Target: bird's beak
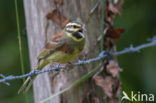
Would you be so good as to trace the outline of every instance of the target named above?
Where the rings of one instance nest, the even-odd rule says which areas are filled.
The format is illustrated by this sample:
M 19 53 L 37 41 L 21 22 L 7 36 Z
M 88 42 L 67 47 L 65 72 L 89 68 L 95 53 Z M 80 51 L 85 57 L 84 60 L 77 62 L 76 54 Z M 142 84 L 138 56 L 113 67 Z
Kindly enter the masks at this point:
M 84 32 L 82 31 L 86 31 L 85 25 L 84 23 L 80 29 L 79 33 L 84 39 L 85 37 Z
M 79 33 L 84 39 L 85 37 L 84 33 L 80 32 Z
M 87 31 L 85 27 L 85 23 L 84 25 L 83 23 L 82 28 L 84 31 Z

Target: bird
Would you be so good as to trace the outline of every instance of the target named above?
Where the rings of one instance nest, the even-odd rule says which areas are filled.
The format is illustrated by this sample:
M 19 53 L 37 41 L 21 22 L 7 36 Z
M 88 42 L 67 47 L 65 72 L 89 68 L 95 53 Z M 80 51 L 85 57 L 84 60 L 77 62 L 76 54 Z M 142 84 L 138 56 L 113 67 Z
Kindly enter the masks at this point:
M 63 64 L 68 63 L 74 59 L 79 56 L 79 55 L 83 49 L 85 44 L 85 32 L 83 31 L 86 31 L 84 24 L 77 22 L 71 22 L 67 23 L 63 30 L 62 30 L 52 37 L 45 45 L 41 50 L 37 58 L 38 60 L 37 64 L 35 69 L 39 70 L 43 69 L 46 65 L 55 63 L 59 63 Z M 29 76 L 25 81 L 18 91 L 18 95 L 20 93 L 24 93 L 28 91 L 36 77 L 37 76 Z

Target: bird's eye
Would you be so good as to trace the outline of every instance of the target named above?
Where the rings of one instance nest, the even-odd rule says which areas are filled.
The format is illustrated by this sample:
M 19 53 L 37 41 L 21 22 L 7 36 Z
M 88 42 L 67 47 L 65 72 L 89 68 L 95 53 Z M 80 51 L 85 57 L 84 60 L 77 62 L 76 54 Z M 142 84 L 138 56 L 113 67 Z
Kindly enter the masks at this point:
M 78 27 L 74 25 L 73 28 L 77 28 Z

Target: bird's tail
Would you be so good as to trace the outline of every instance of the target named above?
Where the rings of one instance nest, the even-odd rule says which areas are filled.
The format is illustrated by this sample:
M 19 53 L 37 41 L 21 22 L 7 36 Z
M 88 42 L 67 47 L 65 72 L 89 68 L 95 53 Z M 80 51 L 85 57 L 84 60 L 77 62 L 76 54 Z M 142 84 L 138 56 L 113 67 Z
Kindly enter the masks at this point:
M 23 84 L 18 91 L 18 94 L 22 92 L 23 93 L 27 92 L 33 83 L 34 79 L 35 81 L 36 76 L 31 77 L 33 76 L 29 76 Z

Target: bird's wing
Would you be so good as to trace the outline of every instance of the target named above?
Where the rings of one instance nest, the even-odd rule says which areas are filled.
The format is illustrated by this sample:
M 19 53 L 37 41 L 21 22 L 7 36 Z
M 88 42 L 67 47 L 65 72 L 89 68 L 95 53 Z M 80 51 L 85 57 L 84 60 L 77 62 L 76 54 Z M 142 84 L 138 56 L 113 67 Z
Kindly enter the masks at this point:
M 60 39 L 64 38 L 63 37 L 63 36 L 62 32 L 60 32 L 57 34 L 52 38 L 51 39 L 40 52 L 39 56 L 37 57 L 38 59 L 39 60 L 46 57 L 50 54 L 59 49 L 60 47 L 61 49 L 64 44 L 64 41 Z
M 46 45 L 40 52 L 39 57 L 38 55 L 38 59 L 41 59 L 46 57 L 50 54 L 57 50 L 57 49 L 62 47 L 64 43 L 60 42 L 57 42 L 49 41 Z

